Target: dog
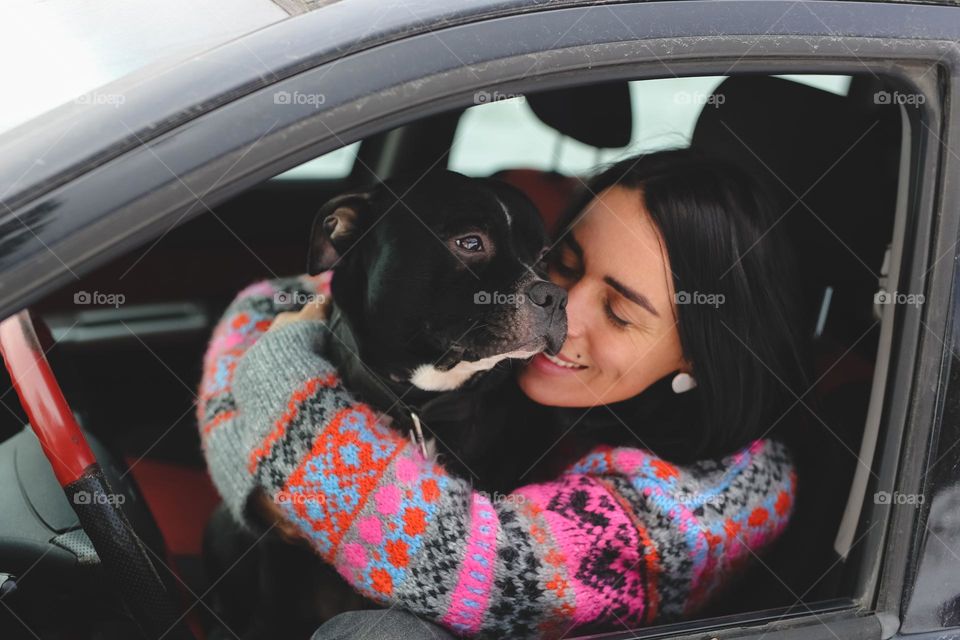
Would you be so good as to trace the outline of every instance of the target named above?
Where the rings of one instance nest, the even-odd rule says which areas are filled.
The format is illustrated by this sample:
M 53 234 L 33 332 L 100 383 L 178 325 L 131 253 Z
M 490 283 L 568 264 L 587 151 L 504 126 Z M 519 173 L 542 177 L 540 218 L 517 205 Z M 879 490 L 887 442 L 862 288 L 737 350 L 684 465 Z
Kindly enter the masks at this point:
M 494 492 L 512 489 L 511 470 L 490 450 L 502 444 L 500 436 L 507 427 L 503 404 L 489 401 L 491 393 L 501 394 L 512 360 L 531 357 L 540 351 L 557 354 L 566 337 L 566 290 L 548 281 L 540 266 L 548 241 L 537 209 L 519 190 L 497 180 L 469 178 L 453 171 L 435 170 L 420 179 L 400 179 L 369 191 L 341 195 L 328 202 L 315 217 L 308 256 L 308 271 L 312 276 L 333 268 L 330 356 L 349 390 L 376 409 L 392 417 L 394 427 L 411 433 L 426 454 L 432 451 L 420 434 L 431 437 L 437 456 L 451 472 L 472 480 L 477 488 Z
M 515 410 L 521 394 L 510 380 L 512 363 L 542 352 L 558 354 L 566 337 L 566 290 L 548 281 L 541 265 L 547 248 L 547 236 L 536 208 L 520 191 L 498 180 L 471 178 L 449 170 L 434 170 L 421 177 L 402 177 L 384 182 L 371 189 L 343 194 L 328 201 L 317 214 L 310 235 L 307 272 L 312 275 L 333 269 L 328 358 L 335 364 L 348 390 L 383 414 L 392 427 L 407 433 L 426 456 L 437 458 L 449 472 L 471 481 L 476 490 L 505 494 L 517 486 L 537 434 L 528 429 L 518 434 Z M 322 621 L 341 611 L 375 606 L 356 594 L 340 576 L 311 552 L 271 538 L 259 546 L 257 577 L 263 599 L 245 638 L 309 635 Z

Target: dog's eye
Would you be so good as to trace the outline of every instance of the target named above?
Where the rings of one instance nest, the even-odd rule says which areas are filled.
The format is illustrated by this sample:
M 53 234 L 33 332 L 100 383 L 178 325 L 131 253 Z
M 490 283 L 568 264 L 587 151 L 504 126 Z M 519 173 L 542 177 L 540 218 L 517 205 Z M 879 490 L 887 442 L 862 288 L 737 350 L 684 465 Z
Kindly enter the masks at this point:
M 484 250 L 484 245 L 482 239 L 476 235 L 468 235 L 455 240 L 456 245 L 463 250 L 470 252 L 480 252 Z

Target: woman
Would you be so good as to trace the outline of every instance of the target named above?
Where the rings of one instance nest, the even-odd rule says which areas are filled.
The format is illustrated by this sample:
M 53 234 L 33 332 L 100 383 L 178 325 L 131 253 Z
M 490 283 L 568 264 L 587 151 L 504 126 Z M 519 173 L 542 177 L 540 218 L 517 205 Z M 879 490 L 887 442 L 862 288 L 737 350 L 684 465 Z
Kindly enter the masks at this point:
M 558 357 L 536 356 L 518 371 L 517 386 L 578 445 L 550 449 L 551 458 L 565 452 L 564 469 L 495 503 L 427 459 L 350 396 L 330 364 L 316 354 L 327 335 L 322 304 L 279 315 L 271 301 L 278 289 L 317 292 L 318 282 L 307 278 L 260 283 L 242 292 L 218 326 L 208 352 L 198 414 L 211 473 L 227 505 L 241 519 L 251 495 L 270 496 L 257 502 L 288 536 L 303 537 L 362 594 L 378 602 L 412 612 L 459 635 L 530 637 L 568 635 L 574 630 L 632 627 L 684 618 L 699 610 L 782 532 L 790 518 L 796 487 L 794 466 L 784 445 L 765 436 L 778 423 L 804 381 L 792 296 L 790 254 L 760 188 L 741 171 L 686 149 L 624 159 L 597 176 L 570 218 L 548 262 L 550 278 L 567 289 L 568 337 Z M 316 638 L 351 637 L 349 629 L 370 633 L 362 612 L 324 625 Z M 373 621 L 445 634 L 405 614 L 375 612 Z

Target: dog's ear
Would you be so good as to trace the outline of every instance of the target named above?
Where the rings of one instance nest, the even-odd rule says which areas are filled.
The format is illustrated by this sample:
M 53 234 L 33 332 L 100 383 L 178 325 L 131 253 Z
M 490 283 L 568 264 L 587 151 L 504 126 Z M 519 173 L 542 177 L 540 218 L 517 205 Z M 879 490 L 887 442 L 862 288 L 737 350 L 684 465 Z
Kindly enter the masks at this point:
M 314 219 L 309 242 L 307 269 L 308 275 L 315 275 L 331 268 L 346 252 L 362 233 L 365 221 L 368 217 L 371 198 L 370 192 L 358 192 L 340 195 L 325 203 Z

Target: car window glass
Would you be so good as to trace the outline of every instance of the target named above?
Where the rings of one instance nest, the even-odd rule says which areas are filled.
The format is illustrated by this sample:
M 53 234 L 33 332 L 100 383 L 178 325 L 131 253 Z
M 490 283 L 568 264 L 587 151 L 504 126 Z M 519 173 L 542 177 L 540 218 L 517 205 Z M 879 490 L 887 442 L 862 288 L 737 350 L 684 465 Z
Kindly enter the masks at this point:
M 274 179 L 336 179 L 348 177 L 356 160 L 360 142 L 356 142 L 318 157 L 278 175 Z
M 582 175 L 590 172 L 595 166 L 637 153 L 688 145 L 700 111 L 715 105 L 723 96 L 713 96 L 713 91 L 724 80 L 723 76 L 641 80 L 630 82 L 633 117 L 633 130 L 630 145 L 617 149 L 598 149 L 563 135 L 540 121 L 527 104 L 523 96 L 514 96 L 493 91 L 476 93 L 477 105 L 467 109 L 459 123 L 450 155 L 449 168 L 471 176 L 489 176 L 502 169 L 525 168 L 557 171 L 566 175 Z M 850 76 L 789 75 L 781 77 L 845 95 L 849 86 Z

